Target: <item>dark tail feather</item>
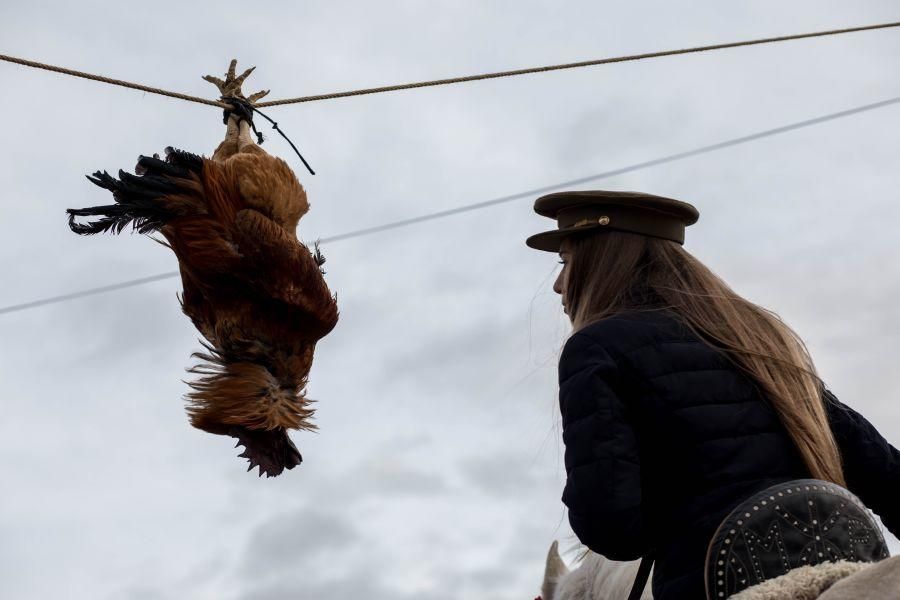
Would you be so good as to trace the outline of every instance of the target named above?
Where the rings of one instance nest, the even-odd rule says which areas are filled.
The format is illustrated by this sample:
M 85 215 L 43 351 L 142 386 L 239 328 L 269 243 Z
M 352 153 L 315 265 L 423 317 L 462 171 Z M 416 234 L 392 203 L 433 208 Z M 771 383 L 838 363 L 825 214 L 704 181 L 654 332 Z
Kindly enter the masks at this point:
M 87 179 L 96 185 L 105 189 L 115 192 L 118 188 L 117 181 L 105 171 L 97 171 L 91 176 L 86 176 Z
M 146 175 L 142 176 L 134 175 L 121 170 L 119 172 L 118 190 L 134 193 L 141 193 L 152 196 L 157 196 L 161 194 L 176 193 L 180 190 L 179 186 L 170 179 L 157 175 Z
M 164 223 L 151 222 L 145 217 L 137 217 L 129 211 L 130 207 L 122 204 L 118 204 L 78 209 L 67 209 L 69 227 L 74 233 L 82 235 L 90 235 L 110 231 L 118 235 L 129 223 L 133 224 L 134 229 L 142 233 L 155 230 Z M 103 216 L 103 218 L 84 224 L 75 222 L 75 216 Z
M 157 230 L 174 216 L 159 200 L 164 192 L 146 188 L 139 185 L 141 178 L 131 176 L 131 180 L 126 179 L 128 175 L 120 172 L 120 177 L 126 175 L 125 181 L 117 180 L 105 172 L 98 171 L 87 177 L 94 184 L 105 189 L 112 191 L 116 204 L 91 207 L 79 209 L 67 209 L 69 227 L 75 234 L 86 235 L 107 232 L 118 234 L 131 223 L 134 231 L 145 233 Z M 77 223 L 74 218 L 79 216 L 100 216 L 103 218 L 87 223 Z M 148 181 L 151 187 L 161 187 L 161 181 Z M 173 184 L 169 184 L 173 191 L 178 190 Z
M 201 172 L 203 161 L 202 157 L 188 152 L 177 149 L 170 146 L 165 149 L 166 157 L 166 161 L 170 164 L 186 168 L 195 172 Z
M 267 477 L 277 476 L 282 473 L 284 469 L 291 469 L 302 462 L 302 456 L 287 434 L 286 430 L 282 428 L 271 430 L 252 430 L 245 427 L 233 426 L 227 434 L 238 439 L 237 445 L 245 445 L 245 451 L 238 456 L 249 460 L 248 472 L 254 468 L 259 466 L 259 476 L 265 473 Z
M 161 160 L 157 154 L 151 157 L 141 155 L 134 170 L 137 175 L 160 175 L 168 177 L 189 178 L 191 172 L 199 173 L 202 169 L 203 161 L 202 157 L 191 153 L 176 149 L 170 146 L 165 149 L 166 158 Z
M 158 230 L 179 213 L 162 198 L 168 194 L 177 194 L 181 189 L 178 180 L 190 178 L 192 173 L 200 172 L 203 165 L 202 157 L 171 148 L 166 149 L 167 156 L 165 160 L 154 157 L 140 156 L 135 170 L 136 176 L 120 170 L 118 180 L 104 171 L 98 171 L 87 177 L 92 183 L 113 193 L 116 204 L 68 210 L 70 228 L 75 234 L 88 235 L 104 232 L 120 233 L 130 223 L 135 231 L 143 234 Z M 103 218 L 86 223 L 75 223 L 76 216 L 99 216 Z
M 157 157 L 151 157 L 140 155 L 135 170 L 136 174 L 141 176 L 150 175 L 159 175 L 177 178 L 186 178 L 190 177 L 190 170 L 184 167 L 171 164 Z

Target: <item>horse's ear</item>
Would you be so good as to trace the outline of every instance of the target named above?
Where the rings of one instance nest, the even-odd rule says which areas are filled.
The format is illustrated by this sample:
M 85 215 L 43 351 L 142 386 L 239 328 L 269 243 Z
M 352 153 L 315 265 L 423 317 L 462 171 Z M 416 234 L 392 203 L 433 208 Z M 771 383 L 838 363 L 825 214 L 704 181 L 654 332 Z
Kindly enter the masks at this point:
M 558 541 L 554 540 L 549 549 L 546 560 L 544 579 L 541 588 L 541 600 L 554 600 L 555 593 L 558 582 L 561 578 L 569 573 L 569 570 L 559 554 L 558 547 Z

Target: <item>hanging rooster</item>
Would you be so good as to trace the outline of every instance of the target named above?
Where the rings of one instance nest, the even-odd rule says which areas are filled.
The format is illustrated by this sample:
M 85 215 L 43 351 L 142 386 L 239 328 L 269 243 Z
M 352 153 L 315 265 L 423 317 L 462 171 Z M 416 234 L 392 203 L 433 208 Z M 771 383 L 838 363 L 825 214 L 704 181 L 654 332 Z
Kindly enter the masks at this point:
M 250 459 L 249 470 L 258 465 L 260 475 L 274 476 L 301 463 L 302 457 L 286 433 L 290 429 L 313 430 L 311 401 L 304 396 L 316 342 L 332 330 L 338 319 L 337 305 L 324 280 L 321 265 L 325 262 L 317 247 L 311 252 L 295 235 L 298 220 L 310 209 L 304 189 L 286 162 L 265 152 L 251 137 L 252 104 L 269 92 L 265 91 L 244 98 L 240 86 L 253 69 L 235 77 L 236 61 L 232 61 L 225 80 L 206 76 L 235 108 L 226 111 L 227 136 L 209 159 L 167 147 L 165 158 L 140 156 L 133 175 L 119 170 L 118 179 L 98 170 L 89 181 L 112 192 L 116 204 L 68 210 L 70 227 L 75 234 L 120 233 L 129 223 L 138 233 L 160 232 L 178 260 L 184 290 L 178 302 L 203 336 L 205 351 L 192 355 L 206 362 L 187 370 L 202 377 L 188 384 L 187 409 L 192 425 L 207 432 L 235 437 L 246 449 L 240 456 Z M 75 223 L 76 216 L 102 217 L 87 224 Z

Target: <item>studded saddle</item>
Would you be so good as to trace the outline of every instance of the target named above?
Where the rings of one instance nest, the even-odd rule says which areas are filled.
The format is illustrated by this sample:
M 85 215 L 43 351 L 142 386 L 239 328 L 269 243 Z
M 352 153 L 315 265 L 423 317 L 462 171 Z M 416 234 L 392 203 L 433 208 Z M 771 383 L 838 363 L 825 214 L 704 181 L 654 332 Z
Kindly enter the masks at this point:
M 801 479 L 776 485 L 759 492 L 738 506 L 723 520 L 708 546 L 705 565 L 706 596 L 708 600 L 724 599 L 749 587 L 784 574 L 797 567 L 841 560 L 874 562 L 889 556 L 883 536 L 871 513 L 854 494 L 842 487 L 829 482 L 813 479 Z

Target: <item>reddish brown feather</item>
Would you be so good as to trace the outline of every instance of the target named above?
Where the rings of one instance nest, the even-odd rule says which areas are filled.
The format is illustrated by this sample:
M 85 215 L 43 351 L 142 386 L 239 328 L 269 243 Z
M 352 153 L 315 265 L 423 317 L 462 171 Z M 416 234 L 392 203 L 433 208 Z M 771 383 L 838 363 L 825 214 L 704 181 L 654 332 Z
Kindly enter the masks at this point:
M 235 155 L 223 162 L 204 160 L 200 187 L 192 181 L 184 196 L 166 198 L 195 208 L 192 214 L 174 219 L 161 230 L 179 259 L 184 289 L 182 308 L 209 341 L 211 353 L 196 355 L 208 363 L 190 370 L 204 377 L 190 384 L 193 390 L 188 396 L 188 411 L 195 426 L 213 433 L 224 433 L 233 425 L 254 429 L 313 429 L 312 414 L 303 395 L 316 341 L 334 328 L 338 317 L 337 306 L 310 251 L 298 241 L 294 233 L 270 218 L 296 220 L 309 208 L 302 187 L 284 163 L 260 151 Z M 263 207 L 264 199 L 273 200 Z
M 296 223 L 310 209 L 304 189 L 286 163 L 241 138 L 223 143 L 212 160 L 173 151 L 167 158 L 173 169 L 158 161 L 144 161 L 148 190 L 159 184 L 161 176 L 171 182 L 155 201 L 151 214 L 165 223 L 158 229 L 178 259 L 183 287 L 180 306 L 204 337 L 206 352 L 193 354 L 203 362 L 188 371 L 199 375 L 187 396 L 187 411 L 193 426 L 209 432 L 234 436 L 247 447 L 243 456 L 270 476 L 297 465 L 302 457 L 285 433 L 290 429 L 314 430 L 313 411 L 305 392 L 316 342 L 333 329 L 338 319 L 337 305 L 324 280 L 314 254 L 296 238 Z M 114 179 L 96 180 L 119 195 L 116 201 L 132 212 L 118 219 L 141 218 L 142 193 L 116 191 Z M 140 187 L 140 179 L 129 178 L 129 185 Z M 240 122 L 237 130 L 243 137 L 246 124 Z

